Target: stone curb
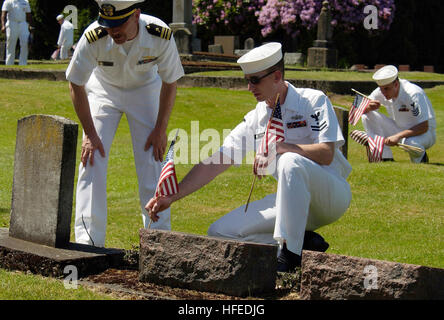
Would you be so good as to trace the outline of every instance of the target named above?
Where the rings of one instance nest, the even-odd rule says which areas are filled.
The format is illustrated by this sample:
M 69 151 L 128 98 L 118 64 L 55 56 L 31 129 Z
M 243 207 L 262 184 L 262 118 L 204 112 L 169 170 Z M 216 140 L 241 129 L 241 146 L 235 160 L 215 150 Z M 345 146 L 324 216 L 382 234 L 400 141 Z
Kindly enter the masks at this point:
M 289 79 L 288 81 L 297 87 L 304 88 L 310 88 L 332 93 L 352 95 L 351 87 L 363 93 L 370 93 L 376 88 L 376 84 L 372 81 L 353 81 L 303 80 Z M 197 76 L 191 74 L 187 74 L 178 81 L 179 87 L 210 87 L 230 89 L 246 90 L 247 88 L 245 81 L 242 77 L 219 77 Z M 65 71 L 32 70 L 0 68 L 0 78 L 23 80 L 34 79 L 56 81 L 66 81 L 65 75 Z M 424 89 L 431 88 L 440 85 L 444 85 L 444 81 L 432 80 L 411 81 Z M 193 72 L 201 70 L 198 67 L 191 67 Z

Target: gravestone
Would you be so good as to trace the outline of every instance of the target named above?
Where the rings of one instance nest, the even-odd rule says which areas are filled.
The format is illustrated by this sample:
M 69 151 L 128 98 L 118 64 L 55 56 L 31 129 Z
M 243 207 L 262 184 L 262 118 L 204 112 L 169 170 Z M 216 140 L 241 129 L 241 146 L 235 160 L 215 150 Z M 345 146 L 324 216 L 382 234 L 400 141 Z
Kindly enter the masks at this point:
M 324 68 L 328 67 L 331 68 L 335 68 L 337 65 L 338 55 L 337 50 L 332 47 L 332 43 L 331 41 L 332 37 L 331 14 L 330 15 L 329 5 L 328 1 L 324 1 L 321 13 L 319 17 L 317 28 L 317 39 L 314 43 L 314 47 L 308 48 L 308 54 L 307 63 L 308 67 Z
M 213 237 L 201 236 L 160 230 L 140 229 L 139 281 L 147 282 L 174 287 L 239 296 L 245 296 L 257 293 L 271 292 L 275 289 L 277 261 L 277 246 L 230 240 Z
M 220 44 L 215 44 L 213 45 L 209 45 L 208 47 L 208 51 L 209 53 L 222 54 L 224 53 L 223 46 Z
M 345 143 L 344 144 L 340 149 L 346 159 L 347 159 L 348 155 L 348 141 L 349 121 L 348 123 L 349 111 L 346 109 L 338 106 L 334 106 L 334 110 L 339 124 L 344 138 Z
M 244 42 L 244 49 L 236 49 L 234 52 L 234 54 L 238 56 L 242 56 L 250 51 L 255 48 L 255 43 L 253 38 L 247 38 Z
M 193 36 L 192 29 L 192 0 L 173 0 L 173 22 L 169 25 L 173 32 L 176 43 L 179 53 L 184 54 L 190 54 L 192 49 Z
M 214 36 L 214 44 L 217 45 L 222 45 L 224 54 L 228 54 L 233 55 L 236 49 L 239 49 L 239 37 L 237 36 Z
M 301 288 L 300 295 L 301 299 L 314 300 L 401 300 L 444 300 L 444 269 L 371 259 L 308 251 L 303 251 L 302 264 Z
M 77 124 L 69 120 L 57 116 L 34 115 L 19 120 L 17 130 L 12 199 L 11 216 L 9 236 L 53 247 L 63 247 L 69 243 L 75 169 L 76 165 Z
M 6 56 L 6 42 L 4 41 L 0 41 L 0 61 L 4 61 Z
M 112 266 L 116 267 L 122 264 L 124 254 L 123 250 L 99 248 L 80 244 L 70 243 L 70 230 L 76 160 L 76 150 L 78 130 L 78 125 L 72 121 L 56 116 L 34 115 L 18 120 L 15 156 L 10 229 L 0 228 L 0 267 L 5 269 L 36 273 L 45 276 L 60 277 L 64 275 L 66 266 L 75 267 L 79 277 L 100 272 Z
M 302 65 L 304 62 L 305 58 L 303 53 L 295 52 L 286 52 L 284 55 L 284 61 L 285 65 L 295 65 L 297 64 Z

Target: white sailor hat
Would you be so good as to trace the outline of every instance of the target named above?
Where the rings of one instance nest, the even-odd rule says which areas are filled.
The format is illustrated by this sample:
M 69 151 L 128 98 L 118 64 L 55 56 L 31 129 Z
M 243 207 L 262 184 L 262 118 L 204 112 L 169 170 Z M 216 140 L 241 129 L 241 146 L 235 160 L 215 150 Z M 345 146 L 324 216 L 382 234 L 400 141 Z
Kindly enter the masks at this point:
M 263 71 L 277 64 L 283 57 L 282 52 L 282 45 L 277 42 L 271 42 L 256 48 L 250 51 L 238 59 L 237 63 L 239 63 L 245 75 L 246 74 L 251 74 Z
M 398 77 L 398 71 L 396 67 L 392 65 L 387 65 L 389 66 L 385 66 L 377 71 L 373 76 L 373 80 L 379 85 L 377 86 L 384 86 L 389 84 L 395 81 Z
M 59 21 L 65 18 L 63 14 L 59 14 L 56 18 L 57 21 Z
M 98 22 L 101 26 L 105 27 L 110 28 L 116 27 L 126 22 L 129 18 L 129 17 L 141 6 L 137 4 L 146 1 L 144 0 L 96 0 L 99 6 L 99 17 Z

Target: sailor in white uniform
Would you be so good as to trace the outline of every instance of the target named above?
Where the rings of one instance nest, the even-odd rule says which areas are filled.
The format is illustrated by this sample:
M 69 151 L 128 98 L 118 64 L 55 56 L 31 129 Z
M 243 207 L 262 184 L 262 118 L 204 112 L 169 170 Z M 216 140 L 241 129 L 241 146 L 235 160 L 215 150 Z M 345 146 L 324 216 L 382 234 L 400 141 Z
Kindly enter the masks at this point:
M 146 207 L 154 221 L 162 217 L 161 211 L 172 203 L 197 190 L 233 165 L 239 165 L 243 156 L 248 152 L 258 147 L 266 130 L 276 99 L 279 93 L 285 140 L 276 144 L 277 162 L 275 166 L 261 155 L 256 156 L 254 167 L 255 174 L 261 177 L 267 171 L 277 179 L 277 193 L 268 195 L 264 199 L 251 203 L 246 214 L 244 205 L 227 214 L 212 224 L 208 231 L 208 235 L 260 243 L 279 244 L 281 249 L 278 259 L 278 271 L 291 271 L 300 265 L 305 233 L 306 230 L 312 231 L 338 220 L 348 209 L 351 199 L 350 187 L 346 179 L 352 170 L 350 165 L 339 150 L 344 143 L 344 139 L 331 103 L 322 92 L 310 89 L 299 89 L 284 80 L 284 67 L 281 43 L 269 43 L 251 51 L 238 60 L 248 82 L 248 88 L 258 101 L 257 107 L 246 115 L 244 121 L 237 126 L 225 140 L 219 152 L 214 155 L 212 161 L 207 160 L 195 166 L 179 185 L 179 194 L 151 199 Z M 254 139 L 254 143 L 247 143 L 250 139 Z
M 58 15 L 56 19 L 61 26 L 57 43 L 58 47 L 60 50 L 60 59 L 63 60 L 68 59 L 69 55 L 69 51 L 73 45 L 74 35 L 74 27 L 69 21 L 65 20 L 64 15 L 60 14 L 62 15 Z
M 435 114 L 431 103 L 424 91 L 416 85 L 406 80 L 398 79 L 398 71 L 396 67 L 390 65 L 382 68 L 375 73 L 373 77 L 379 87 L 373 91 L 369 97 L 372 100 L 362 116 L 362 122 L 368 136 L 374 138 L 375 134 L 385 138 L 385 145 L 382 156 L 383 160 L 393 160 L 393 155 L 390 147 L 395 145 L 401 143 L 421 148 L 424 151 L 420 153 L 413 151 L 409 152 L 410 158 L 412 163 L 428 162 L 428 157 L 426 151 L 435 144 L 436 138 L 436 125 Z M 388 112 L 388 117 L 377 111 L 383 104 Z
M 14 63 L 17 40 L 20 40 L 20 48 L 19 65 L 26 65 L 28 58 L 28 42 L 30 34 L 29 29 L 29 24 L 32 20 L 31 13 L 31 9 L 28 0 L 5 0 L 2 7 L 2 32 L 6 32 L 7 43 L 6 54 L 6 65 L 13 65 Z M 5 21 L 7 17 L 7 22 Z
M 142 0 L 96 0 L 100 8 L 99 20 L 88 27 L 79 41 L 70 64 L 65 74 L 70 84 L 71 95 L 76 112 L 83 127 L 84 134 L 76 197 L 76 209 L 75 232 L 77 242 L 103 247 L 105 243 L 107 216 L 106 178 L 110 148 L 120 120 L 125 113 L 131 131 L 133 150 L 139 185 L 139 194 L 144 226 L 148 227 L 150 221 L 144 209 L 146 202 L 154 195 L 167 142 L 167 125 L 175 102 L 177 82 L 184 74 L 177 48 L 170 29 L 160 19 L 140 13 L 139 4 Z M 171 229 L 170 214 L 168 209 L 159 221 L 151 225 L 153 229 Z

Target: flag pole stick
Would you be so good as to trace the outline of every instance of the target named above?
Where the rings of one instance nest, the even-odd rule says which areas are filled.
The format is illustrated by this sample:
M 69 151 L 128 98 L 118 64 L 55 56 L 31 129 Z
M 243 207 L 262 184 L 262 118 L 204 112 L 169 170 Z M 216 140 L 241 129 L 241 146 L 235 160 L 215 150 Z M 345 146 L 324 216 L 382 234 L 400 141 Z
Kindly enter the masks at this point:
M 254 177 L 253 181 L 247 201 L 245 209 L 245 213 L 247 212 L 252 193 L 254 188 L 257 177 L 256 173 L 255 175 L 254 173 Z M 280 94 L 278 92 L 277 97 L 271 115 L 272 118 L 276 108 L 280 98 Z M 267 136 L 271 123 L 271 121 L 269 121 L 268 124 L 266 132 L 265 132 Z M 266 138 L 265 135 L 264 138 Z
M 369 97 L 364 94 L 363 94 L 360 92 L 352 88 L 351 90 L 357 94 L 358 94 L 366 98 L 371 99 Z

